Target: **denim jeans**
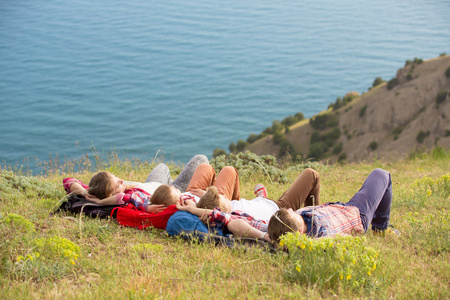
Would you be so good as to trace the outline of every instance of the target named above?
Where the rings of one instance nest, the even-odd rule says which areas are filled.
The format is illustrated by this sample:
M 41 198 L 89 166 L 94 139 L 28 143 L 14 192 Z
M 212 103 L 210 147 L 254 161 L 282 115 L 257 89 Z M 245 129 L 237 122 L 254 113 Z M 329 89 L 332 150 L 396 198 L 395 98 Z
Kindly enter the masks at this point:
M 367 231 L 369 224 L 372 224 L 372 230 L 377 229 L 382 230 L 386 229 L 389 223 L 391 203 L 392 203 L 392 182 L 390 173 L 381 169 L 375 169 L 368 176 L 360 190 L 354 195 L 350 201 L 343 205 L 348 205 L 355 206 L 359 209 L 362 221 L 365 231 Z

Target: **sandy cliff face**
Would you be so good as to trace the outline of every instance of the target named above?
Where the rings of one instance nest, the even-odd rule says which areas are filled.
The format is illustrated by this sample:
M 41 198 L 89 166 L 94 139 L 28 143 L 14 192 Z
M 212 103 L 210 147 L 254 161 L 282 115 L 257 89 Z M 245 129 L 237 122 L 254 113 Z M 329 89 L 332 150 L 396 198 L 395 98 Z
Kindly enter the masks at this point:
M 446 136 L 446 130 L 450 132 L 450 94 L 440 105 L 436 101 L 436 96 L 441 91 L 450 92 L 450 79 L 445 76 L 446 69 L 450 66 L 450 56 L 444 56 L 417 64 L 411 64 L 397 71 L 398 84 L 391 89 L 387 87 L 387 83 L 381 84 L 335 112 L 339 118 L 339 126 L 342 135 L 336 143 L 342 142 L 343 146 L 342 152 L 337 155 L 329 155 L 324 159 L 334 162 L 340 154 L 345 153 L 348 161 L 372 160 L 376 157 L 380 159 L 390 159 L 407 156 L 416 149 L 430 149 L 436 145 L 450 149 L 450 136 Z M 309 123 L 304 121 L 294 125 L 286 135 L 288 139 L 294 146 L 296 151 L 307 155 L 310 143 L 310 136 L 314 130 Z M 245 149 L 260 154 L 278 155 L 279 146 L 272 144 L 272 137 L 268 136 L 250 145 Z M 420 131 L 424 132 L 426 136 L 421 144 L 416 138 Z M 376 142 L 377 148 L 373 151 L 369 146 L 371 142 Z M 365 112 L 361 117 L 361 111 L 365 106 Z

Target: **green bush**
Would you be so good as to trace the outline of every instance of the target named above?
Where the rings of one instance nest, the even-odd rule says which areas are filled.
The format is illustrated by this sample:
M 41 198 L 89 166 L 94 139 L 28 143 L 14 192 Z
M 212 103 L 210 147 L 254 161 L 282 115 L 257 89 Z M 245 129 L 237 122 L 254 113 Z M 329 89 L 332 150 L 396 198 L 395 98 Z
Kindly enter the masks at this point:
M 239 140 L 237 143 L 236 148 L 237 151 L 243 151 L 244 149 L 248 144 L 248 143 L 243 140 Z
M 397 135 L 401 134 L 404 128 L 404 126 L 399 126 L 395 128 L 392 132 L 392 134 Z
M 13 213 L 9 213 L 4 219 L 3 221 L 10 226 L 23 232 L 33 232 L 35 231 L 35 227 L 33 223 L 27 219 L 20 215 Z
M 342 141 L 341 143 L 337 144 L 333 149 L 333 154 L 338 154 L 342 151 L 343 147 Z
M 278 155 L 279 157 L 283 157 L 287 155 L 291 155 L 289 156 L 294 157 L 296 156 L 296 153 L 293 145 L 289 140 L 285 139 L 280 143 L 280 147 Z
M 218 173 L 224 166 L 234 166 L 239 172 L 239 176 L 243 179 L 252 177 L 258 175 L 269 176 L 271 181 L 284 183 L 289 182 L 285 172 L 278 168 L 278 164 L 275 157 L 271 155 L 263 155 L 259 156 L 249 151 L 244 152 L 246 153 L 240 152 L 236 154 L 232 153 L 227 156 L 219 156 L 211 160 L 210 163 Z
M 446 78 L 450 78 L 450 65 L 446 70 L 445 74 L 446 76 Z
M 359 116 L 362 117 L 365 115 L 367 107 L 367 104 L 365 105 L 361 108 L 359 112 Z
M 258 140 L 259 138 L 260 140 L 260 135 L 252 134 L 251 133 L 247 139 L 247 142 L 250 144 Z
M 423 143 L 424 139 L 430 134 L 430 131 L 425 132 L 422 130 L 420 130 L 419 133 L 418 133 L 416 138 L 419 143 Z
M 373 288 L 381 279 L 376 276 L 383 276 L 377 272 L 378 256 L 378 252 L 367 245 L 366 237 L 338 236 L 331 238 L 312 239 L 298 232 L 294 233 L 291 232 L 281 237 L 280 245 L 287 247 L 289 254 L 289 266 L 286 271 L 286 275 L 289 280 L 295 281 L 306 286 L 312 285 L 321 289 L 326 288 L 337 289 L 341 287 L 345 289 L 357 291 L 361 289 Z
M 341 153 L 343 154 L 340 154 L 338 158 L 338 162 L 343 162 L 347 160 L 347 154 L 345 153 Z
M 309 150 L 308 157 L 309 158 L 317 160 L 320 160 L 323 156 L 325 152 L 324 149 L 324 145 L 323 147 L 322 143 L 314 143 L 309 146 Z
M 437 104 L 440 104 L 445 101 L 445 100 L 447 96 L 447 92 L 445 91 L 441 91 L 437 94 L 436 99 Z
M 223 149 L 217 148 L 215 149 L 214 149 L 213 153 L 213 157 L 216 157 L 222 155 L 227 155 L 226 151 Z
M 322 130 L 327 128 L 328 127 L 334 127 L 338 125 L 339 120 L 337 116 L 333 114 L 322 114 L 311 118 L 310 121 L 310 125 L 315 129 Z
M 273 135 L 273 143 L 278 145 L 282 143 L 280 142 L 287 140 L 286 136 L 280 131 L 276 131 Z
M 369 145 L 369 147 L 372 151 L 377 149 L 378 145 L 376 141 L 372 141 Z
M 373 81 L 372 87 L 375 87 L 383 83 L 384 82 L 385 82 L 381 77 L 377 77 L 376 79 L 375 77 L 374 83 Z
M 236 145 L 233 141 L 231 144 L 230 142 L 229 149 L 230 153 L 234 153 L 236 150 Z
M 446 129 L 448 130 L 445 130 L 445 134 L 446 138 L 448 136 L 450 136 L 450 130 Z
M 388 83 L 387 88 L 390 90 L 399 84 L 399 80 L 396 78 L 392 78 Z

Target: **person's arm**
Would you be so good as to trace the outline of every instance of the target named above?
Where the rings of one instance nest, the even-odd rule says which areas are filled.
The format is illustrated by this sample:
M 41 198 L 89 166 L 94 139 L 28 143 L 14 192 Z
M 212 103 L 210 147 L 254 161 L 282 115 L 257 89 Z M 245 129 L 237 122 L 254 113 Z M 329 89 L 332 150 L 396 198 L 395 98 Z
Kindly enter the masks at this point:
M 272 242 L 267 232 L 263 232 L 253 227 L 248 223 L 244 220 L 240 219 L 232 219 L 227 225 L 229 231 L 234 235 L 240 237 L 249 237 L 254 238 L 268 242 Z
M 87 192 L 87 188 L 86 190 L 81 184 L 77 182 L 73 182 L 70 186 L 69 189 L 71 193 L 78 194 L 76 195 L 86 196 Z
M 201 189 L 194 189 L 190 191 L 188 191 L 192 194 L 196 196 L 201 197 L 206 193 L 206 191 Z
M 186 211 L 199 217 L 200 218 L 206 214 L 210 214 L 214 211 L 209 209 L 205 209 L 197 208 L 194 203 L 194 205 L 192 205 L 193 201 L 189 200 L 185 200 L 187 201 L 178 201 L 176 205 L 177 209 L 182 211 Z
M 100 205 L 116 205 L 118 204 L 117 200 L 116 195 L 111 196 L 103 199 L 100 199 L 88 193 L 86 193 L 85 198 L 90 201 Z
M 85 184 L 78 180 L 74 178 L 64 178 L 63 181 L 63 186 L 66 192 L 69 193 L 73 193 L 75 194 L 84 196 L 86 192 L 86 191 L 89 187 Z

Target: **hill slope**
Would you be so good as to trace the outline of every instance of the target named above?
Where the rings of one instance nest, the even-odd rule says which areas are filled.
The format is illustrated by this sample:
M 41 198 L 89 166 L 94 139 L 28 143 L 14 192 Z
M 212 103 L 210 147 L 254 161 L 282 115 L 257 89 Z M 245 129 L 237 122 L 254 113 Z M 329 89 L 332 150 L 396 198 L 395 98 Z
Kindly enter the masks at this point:
M 316 137 L 325 135 L 333 129 L 339 128 L 340 135 L 333 145 L 324 146 L 326 151 L 320 158 L 335 162 L 339 157 L 352 161 L 371 160 L 376 157 L 388 160 L 399 157 L 404 157 L 416 149 L 420 150 L 429 149 L 435 146 L 439 146 L 450 149 L 450 78 L 446 78 L 446 71 L 450 66 L 450 56 L 448 55 L 418 63 L 413 62 L 398 70 L 396 77 L 390 84 L 385 82 L 373 88 L 336 111 L 328 110 L 318 115 L 327 114 L 338 119 L 337 124 L 323 129 L 314 129 L 307 119 L 292 126 L 285 136 L 294 147 L 295 152 L 306 155 L 311 152 L 311 137 L 316 130 Z M 273 143 L 273 136 L 269 135 L 247 146 L 244 150 L 249 150 L 259 155 L 266 154 L 278 155 L 280 146 Z M 439 103 L 435 100 L 440 91 L 447 91 L 446 99 Z M 342 143 L 342 147 L 338 147 L 333 154 L 333 148 Z

